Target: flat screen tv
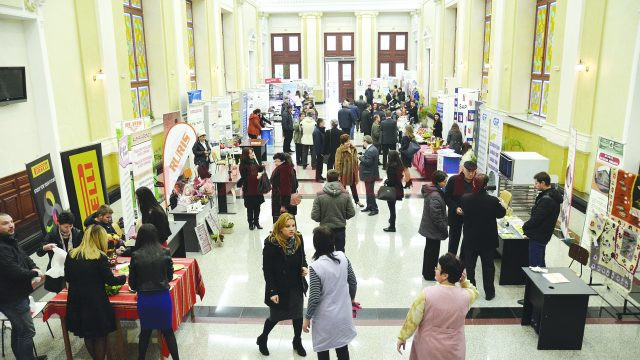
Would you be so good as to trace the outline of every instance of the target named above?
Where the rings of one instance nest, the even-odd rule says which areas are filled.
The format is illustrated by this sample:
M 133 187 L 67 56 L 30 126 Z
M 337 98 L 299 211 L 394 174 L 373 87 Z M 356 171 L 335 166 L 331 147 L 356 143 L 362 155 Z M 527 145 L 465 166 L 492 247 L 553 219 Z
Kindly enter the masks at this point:
M 0 67 L 0 105 L 2 105 L 20 101 L 26 101 L 27 98 L 25 72 L 25 67 Z

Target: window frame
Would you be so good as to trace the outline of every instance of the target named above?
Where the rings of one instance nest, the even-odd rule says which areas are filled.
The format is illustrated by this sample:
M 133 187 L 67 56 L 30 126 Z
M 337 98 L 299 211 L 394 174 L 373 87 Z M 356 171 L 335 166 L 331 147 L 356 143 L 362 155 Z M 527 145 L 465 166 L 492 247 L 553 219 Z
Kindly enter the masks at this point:
M 408 58 L 408 32 L 378 32 L 378 52 L 377 71 L 378 77 L 381 77 L 381 64 L 385 63 L 389 63 L 389 77 L 395 77 L 400 75 L 396 73 L 396 64 L 404 63 L 404 69 L 407 70 Z M 381 50 L 381 40 L 384 35 L 389 35 L 389 50 Z M 404 50 L 397 50 L 396 40 L 398 35 L 404 36 Z
M 532 53 L 530 74 L 531 76 L 529 83 L 529 98 L 527 111 L 535 116 L 546 117 L 547 114 L 543 112 L 544 98 L 545 92 L 548 92 L 550 83 L 550 75 L 551 69 L 546 68 L 547 53 L 549 34 L 550 10 L 552 5 L 555 4 L 557 12 L 557 0 L 536 0 L 536 6 L 533 37 L 533 49 Z M 543 42 L 540 74 L 534 71 L 534 67 L 536 55 L 536 29 L 538 17 L 538 10 L 543 6 L 545 6 L 545 25 L 543 35 Z M 540 93 L 539 108 L 537 112 L 534 112 L 530 105 L 532 105 L 533 83 L 540 84 Z
M 131 0 L 123 0 L 123 14 L 129 14 L 131 19 L 131 23 L 133 55 L 136 73 L 136 80 L 130 80 L 130 90 L 136 89 L 138 95 L 137 98 L 137 106 L 140 117 L 150 116 L 153 111 L 152 109 L 151 92 L 149 78 L 150 80 L 147 51 L 146 48 L 147 41 L 146 40 L 146 32 L 144 26 L 144 18 L 142 1 L 140 1 L 140 7 L 133 6 Z M 139 80 L 138 75 L 138 71 L 137 54 L 135 38 L 133 31 L 133 16 L 139 16 L 142 23 L 142 34 L 144 41 L 144 53 L 146 72 L 146 80 Z M 144 115 L 142 112 L 140 97 L 139 93 L 140 89 L 146 87 L 149 98 L 149 115 Z
M 301 33 L 273 33 L 271 36 L 271 63 L 272 77 L 276 78 L 275 65 L 283 65 L 283 79 L 290 79 L 290 72 L 289 69 L 292 64 L 298 66 L 298 78 L 302 78 L 301 69 L 302 71 L 301 54 Z M 274 51 L 274 39 L 277 37 L 282 37 L 282 51 Z M 298 51 L 290 51 L 289 39 L 294 36 L 297 37 L 297 47 Z M 284 75 L 289 75 L 288 78 Z

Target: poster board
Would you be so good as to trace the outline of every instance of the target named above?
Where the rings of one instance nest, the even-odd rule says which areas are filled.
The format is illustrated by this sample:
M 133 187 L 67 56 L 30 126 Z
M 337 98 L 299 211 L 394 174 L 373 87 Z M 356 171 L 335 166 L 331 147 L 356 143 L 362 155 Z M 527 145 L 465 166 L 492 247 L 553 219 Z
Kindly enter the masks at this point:
M 107 191 L 105 182 L 101 144 L 99 143 L 59 153 L 61 160 L 71 212 L 75 214 L 76 220 L 74 224 L 77 228 L 84 229 L 83 220 L 96 211 L 100 205 L 108 203 Z
M 570 132 L 567 163 L 565 172 L 564 191 L 563 202 L 561 207 L 560 218 L 561 231 L 565 239 L 570 238 L 569 233 L 569 228 L 573 188 L 575 164 L 575 158 L 577 139 L 577 134 L 576 130 L 572 128 Z
M 446 140 L 448 134 L 454 122 L 455 111 L 454 104 L 454 96 L 449 95 L 439 94 L 437 102 L 437 112 L 441 114 L 441 118 L 443 126 L 443 138 Z
M 187 122 L 195 129 L 196 133 L 205 132 L 204 119 L 204 102 L 196 102 L 189 105 L 187 113 Z
M 206 222 L 210 229 L 213 234 L 219 234 L 220 232 L 217 219 L 217 213 L 214 219 L 214 216 L 212 210 L 205 218 Z
M 463 142 L 473 142 L 473 137 L 475 118 L 475 103 L 478 99 L 479 89 L 459 88 L 455 88 L 455 96 L 454 100 L 455 114 L 454 118 L 460 129 L 463 134 Z
M 201 252 L 204 255 L 211 251 L 211 245 L 209 233 L 207 229 L 207 225 L 203 222 L 204 223 L 197 224 L 194 228 L 194 230 L 200 246 Z
M 127 135 L 122 135 L 120 132 L 119 137 L 118 146 L 119 150 L 118 155 L 118 161 L 119 179 L 121 195 L 121 202 L 122 214 L 124 225 L 123 232 L 127 235 L 126 237 L 128 238 L 135 233 L 135 222 L 136 216 L 135 212 L 136 202 L 134 194 L 134 187 L 132 169 L 132 165 L 130 155 L 130 137 Z
M 30 182 L 32 195 L 39 217 L 39 223 L 42 230 L 45 234 L 49 232 L 55 224 L 57 226 L 57 217 L 62 210 L 60 199 L 55 176 L 52 166 L 50 154 L 47 154 L 31 162 L 26 164 L 26 171 Z
M 490 191 L 488 192 L 496 197 L 499 192 L 499 163 L 502 144 L 504 120 L 501 114 L 491 112 L 489 128 L 489 142 L 487 164 L 487 174 L 489 178 L 489 184 L 496 184 L 496 190 Z
M 490 135 L 491 113 L 483 106 L 480 110 L 480 113 L 478 121 L 478 140 L 475 147 L 477 158 L 477 163 L 479 173 L 487 174 L 488 164 L 489 141 Z
M 191 125 L 184 123 L 178 123 L 173 126 L 166 135 L 163 150 L 163 170 L 165 186 L 164 187 L 164 196 L 167 208 L 169 199 L 168 193 L 172 191 L 178 177 L 182 174 L 182 170 L 189 157 L 192 148 L 196 140 L 196 134 L 195 130 Z

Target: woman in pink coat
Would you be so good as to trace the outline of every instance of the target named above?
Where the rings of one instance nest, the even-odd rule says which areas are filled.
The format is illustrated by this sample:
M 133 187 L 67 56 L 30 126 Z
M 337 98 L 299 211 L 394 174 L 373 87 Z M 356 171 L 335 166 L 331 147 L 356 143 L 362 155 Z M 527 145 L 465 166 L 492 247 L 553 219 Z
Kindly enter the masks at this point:
M 466 344 L 465 346 L 464 324 L 465 318 L 470 306 L 478 296 L 478 291 L 465 276 L 463 263 L 450 252 L 439 258 L 435 273 L 435 278 L 439 285 L 426 288 L 421 292 L 413 303 L 398 337 L 397 348 L 399 354 L 405 348 L 406 340 L 414 334 L 414 337 L 409 360 L 419 360 L 423 359 L 436 360 L 450 360 L 465 359 Z M 455 286 L 455 282 L 460 282 L 460 287 Z

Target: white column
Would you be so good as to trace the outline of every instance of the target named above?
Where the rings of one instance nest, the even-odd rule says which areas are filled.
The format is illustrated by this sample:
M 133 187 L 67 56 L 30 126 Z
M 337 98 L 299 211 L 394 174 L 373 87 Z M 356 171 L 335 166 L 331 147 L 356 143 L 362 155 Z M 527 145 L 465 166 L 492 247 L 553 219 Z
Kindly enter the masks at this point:
M 418 47 L 418 42 L 420 34 L 420 21 L 418 12 L 414 11 L 415 12 L 411 12 L 411 30 L 408 35 L 409 39 L 408 54 L 408 58 L 407 69 L 413 71 L 417 71 Z
M 130 119 L 123 119 L 122 112 L 122 102 L 120 84 L 120 80 L 121 76 L 125 76 L 129 81 L 129 73 L 119 74 L 114 30 L 112 3 L 96 0 L 96 17 L 98 20 L 98 33 L 101 56 L 101 60 L 105 77 L 103 81 L 105 87 L 107 116 L 109 124 L 109 136 L 115 136 L 115 124 L 119 124 L 121 121 Z
M 431 83 L 430 88 L 431 93 L 435 95 L 437 91 L 444 91 L 443 63 L 444 41 L 443 43 L 444 30 L 443 26 L 444 11 L 441 0 L 433 0 L 434 8 L 433 20 L 432 45 L 431 76 L 430 81 Z
M 323 54 L 319 49 L 321 45 L 319 40 L 321 33 L 320 25 L 322 13 L 318 12 L 313 12 L 309 13 L 300 13 L 302 29 L 301 49 L 302 61 L 301 77 L 309 80 L 313 82 L 315 90 L 323 90 L 322 72 L 320 68 L 322 63 Z
M 489 73 L 490 100 L 489 102 L 494 109 L 498 107 L 501 94 L 501 88 L 500 83 L 503 71 L 509 66 L 502 55 L 504 42 L 504 36 L 506 4 L 506 0 L 494 0 L 492 4 L 494 8 L 492 11 L 490 57 L 492 64 Z
M 356 12 L 357 21 L 357 25 L 355 36 L 355 46 L 357 50 L 356 55 L 356 81 L 362 79 L 366 81 L 377 76 L 377 51 L 376 20 L 377 12 Z
M 190 78 L 188 62 L 188 51 L 184 36 L 185 34 L 185 23 L 183 20 L 182 15 L 185 10 L 185 6 L 183 2 L 175 1 L 173 3 L 173 25 L 175 33 L 176 48 L 175 52 L 176 60 L 175 64 L 176 68 L 176 80 L 178 88 L 178 98 L 180 109 L 186 110 L 188 106 L 187 84 L 190 82 Z
M 244 27 L 243 10 L 244 0 L 235 0 L 234 17 L 235 36 L 236 64 L 236 76 L 237 90 L 249 89 L 248 78 L 248 68 L 246 65 L 246 60 L 248 56 L 248 52 L 245 51 L 247 42 L 247 40 L 244 35 Z
M 263 13 L 259 13 L 259 25 L 260 31 L 259 35 L 258 40 L 261 44 L 262 70 L 263 78 L 272 78 L 271 65 L 271 52 L 270 35 L 269 22 L 268 20 L 269 14 Z
M 640 143 L 637 138 L 637 135 L 640 134 L 640 121 L 637 117 L 640 112 L 640 21 L 636 30 L 636 37 L 634 54 L 631 68 L 630 81 L 625 119 L 623 141 L 625 145 L 623 163 L 623 169 L 634 172 L 640 172 Z

